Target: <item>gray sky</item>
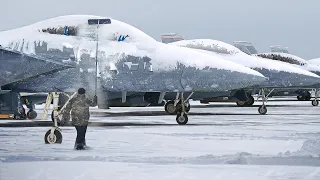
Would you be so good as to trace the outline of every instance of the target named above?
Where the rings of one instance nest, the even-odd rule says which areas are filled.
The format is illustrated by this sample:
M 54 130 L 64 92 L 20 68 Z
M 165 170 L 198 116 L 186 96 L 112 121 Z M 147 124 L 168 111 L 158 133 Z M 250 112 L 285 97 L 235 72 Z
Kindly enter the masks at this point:
M 259 52 L 264 52 L 269 51 L 269 46 L 281 44 L 289 47 L 290 52 L 303 58 L 308 59 L 320 57 L 320 0 L 205 0 L 95 0 L 52 0 L 48 1 L 44 0 L 2 0 L 0 10 L 0 31 L 15 28 L 56 16 L 72 14 L 85 14 L 107 16 L 130 24 L 140 29 L 157 40 L 160 40 L 160 34 L 166 32 L 176 32 L 188 39 L 199 38 L 207 38 L 219 40 L 230 43 L 236 40 L 245 40 L 253 43 Z

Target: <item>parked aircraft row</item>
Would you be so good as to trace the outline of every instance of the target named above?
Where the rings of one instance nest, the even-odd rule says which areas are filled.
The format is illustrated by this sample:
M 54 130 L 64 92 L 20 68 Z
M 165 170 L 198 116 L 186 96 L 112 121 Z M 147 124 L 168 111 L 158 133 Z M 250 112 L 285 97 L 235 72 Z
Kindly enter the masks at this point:
M 185 40 L 178 38 L 170 42 L 163 43 L 157 41 L 133 26 L 117 20 L 99 16 L 85 15 L 68 15 L 50 19 L 16 29 L 0 32 L 0 58 L 1 62 L 0 75 L 1 97 L 3 106 L 14 110 L 16 119 L 23 116 L 20 103 L 9 103 L 8 99 L 20 99 L 19 92 L 37 93 L 42 92 L 61 92 L 72 93 L 81 87 L 86 89 L 89 97 L 98 96 L 98 107 L 103 109 L 115 105 L 162 104 L 166 99 L 165 110 L 171 114 L 176 114 L 176 120 L 178 124 L 187 124 L 188 120 L 187 112 L 190 110 L 189 99 L 208 101 L 213 98 L 226 96 L 237 101 L 241 106 L 254 104 L 253 94 L 259 93 L 264 104 L 258 108 L 260 114 L 267 114 L 267 109 L 265 104 L 270 91 L 284 89 L 305 89 L 317 87 L 320 81 L 318 69 L 305 69 L 280 60 L 262 56 L 266 54 L 251 55 L 245 53 L 238 47 L 223 42 L 210 39 L 203 39 Z M 65 99 L 60 101 L 60 108 L 67 100 Z M 27 115 L 35 115 L 30 110 Z

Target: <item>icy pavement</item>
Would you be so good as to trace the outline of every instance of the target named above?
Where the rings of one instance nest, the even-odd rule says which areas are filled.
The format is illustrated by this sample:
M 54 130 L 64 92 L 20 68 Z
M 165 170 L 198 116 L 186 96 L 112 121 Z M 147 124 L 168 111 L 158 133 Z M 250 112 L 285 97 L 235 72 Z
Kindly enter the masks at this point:
M 73 147 L 76 134 L 74 127 L 62 127 L 63 144 L 45 145 L 42 137 L 49 127 L 0 128 L 0 179 L 132 179 L 229 179 L 282 180 L 297 179 L 320 180 L 320 132 L 319 107 L 312 107 L 310 102 L 268 102 L 268 115 L 258 115 L 257 107 L 241 108 L 231 104 L 209 105 L 208 106 L 193 104 L 189 118 L 190 125 L 184 126 L 178 126 L 175 122 L 175 116 L 160 114 L 164 107 L 136 108 L 113 108 L 109 110 L 99 110 L 93 109 L 93 111 L 107 113 L 108 117 L 92 117 L 92 122 L 144 122 L 146 126 L 107 126 L 101 127 L 89 126 L 86 139 L 91 149 L 86 151 L 74 151 Z M 141 113 L 154 112 L 157 116 L 137 116 L 137 111 Z M 130 113 L 135 115 L 130 117 Z

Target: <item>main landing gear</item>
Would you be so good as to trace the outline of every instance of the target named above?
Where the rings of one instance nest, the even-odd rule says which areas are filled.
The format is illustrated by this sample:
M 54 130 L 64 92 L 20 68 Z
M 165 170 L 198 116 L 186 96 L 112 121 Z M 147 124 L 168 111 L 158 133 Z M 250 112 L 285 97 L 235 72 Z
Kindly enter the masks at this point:
M 262 104 L 263 105 L 259 106 L 258 110 L 259 114 L 264 115 L 267 113 L 267 109 L 266 104 L 267 100 L 270 95 L 274 90 L 273 88 L 266 96 L 266 89 L 261 89 L 259 92 L 259 94 L 257 100 L 258 102 L 260 96 L 262 100 Z
M 301 95 L 297 96 L 297 100 L 300 101 L 310 101 L 311 99 L 311 95 L 309 92 L 305 95 Z
M 248 100 L 246 101 L 238 101 L 236 102 L 237 106 L 242 107 L 248 107 L 253 105 L 254 103 L 254 99 L 252 95 L 248 95 Z
M 165 108 L 165 112 L 171 115 L 175 115 L 179 112 L 177 111 L 181 111 L 182 107 L 180 97 L 179 98 L 180 93 L 177 93 L 175 100 L 171 100 L 166 103 L 164 107 Z M 184 104 L 185 110 L 187 112 L 191 111 L 190 110 L 190 107 L 189 100 L 193 93 L 191 93 L 188 98 L 187 98 L 183 104 Z
M 183 125 L 187 124 L 188 120 L 188 115 L 187 115 L 190 110 L 190 106 L 189 101 L 190 97 L 193 95 L 193 91 L 185 100 L 184 97 L 184 93 L 182 92 L 180 93 L 178 92 L 175 100 L 169 101 L 165 104 L 165 111 L 169 114 L 173 115 L 176 114 L 176 121 L 179 125 Z

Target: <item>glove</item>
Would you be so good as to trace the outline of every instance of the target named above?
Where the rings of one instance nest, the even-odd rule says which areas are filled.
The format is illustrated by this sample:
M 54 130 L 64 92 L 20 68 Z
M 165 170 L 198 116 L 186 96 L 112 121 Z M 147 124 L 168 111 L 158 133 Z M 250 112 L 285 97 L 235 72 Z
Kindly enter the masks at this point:
M 70 119 L 70 114 L 62 114 L 61 118 L 59 118 L 60 120 L 60 126 L 64 126 L 66 122 Z

